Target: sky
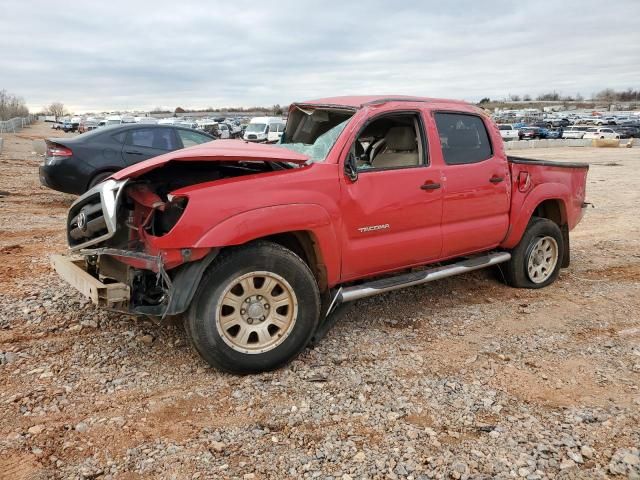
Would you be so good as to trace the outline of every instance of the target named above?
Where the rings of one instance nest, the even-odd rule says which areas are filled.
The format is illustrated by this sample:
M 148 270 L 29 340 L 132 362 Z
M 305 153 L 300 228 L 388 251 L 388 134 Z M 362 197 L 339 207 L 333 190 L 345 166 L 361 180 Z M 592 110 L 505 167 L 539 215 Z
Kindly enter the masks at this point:
M 50 102 L 61 101 L 72 112 L 168 108 L 198 108 L 234 106 L 267 106 L 336 95 L 363 94 L 404 94 L 478 101 L 482 97 L 503 98 L 511 94 L 538 94 L 551 91 L 588 97 L 603 88 L 640 88 L 640 0 L 594 1 L 590 0 L 480 1 L 412 1 L 243 1 L 134 0 L 80 1 L 0 0 L 0 88 L 23 97 L 32 111 L 39 111 Z

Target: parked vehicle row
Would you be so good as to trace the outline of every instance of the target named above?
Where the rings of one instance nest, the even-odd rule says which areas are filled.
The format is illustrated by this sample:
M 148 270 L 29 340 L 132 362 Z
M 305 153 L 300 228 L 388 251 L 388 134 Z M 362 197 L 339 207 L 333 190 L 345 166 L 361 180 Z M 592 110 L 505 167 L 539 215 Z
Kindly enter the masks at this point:
M 504 141 L 515 140 L 552 139 L 600 139 L 611 138 L 615 139 L 640 138 L 640 128 L 631 126 L 615 126 L 597 127 L 586 125 L 579 125 L 569 126 L 565 128 L 550 129 L 534 125 L 530 126 L 518 126 L 503 124 L 499 124 L 499 130 Z

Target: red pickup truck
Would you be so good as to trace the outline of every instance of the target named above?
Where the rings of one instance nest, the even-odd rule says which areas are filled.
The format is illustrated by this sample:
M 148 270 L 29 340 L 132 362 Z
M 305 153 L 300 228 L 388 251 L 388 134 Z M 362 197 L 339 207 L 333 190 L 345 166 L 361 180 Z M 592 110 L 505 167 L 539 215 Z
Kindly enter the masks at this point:
M 312 339 L 324 333 L 337 306 L 361 298 L 498 264 L 506 283 L 514 287 L 537 288 L 548 286 L 569 263 L 569 231 L 581 220 L 585 205 L 586 164 L 541 161 L 506 157 L 498 128 L 482 110 L 460 101 L 407 97 L 339 97 L 291 104 L 284 136 L 276 146 L 232 140 L 219 140 L 162 155 L 122 170 L 78 199 L 70 209 L 67 222 L 68 242 L 75 257 L 57 256 L 52 260 L 59 274 L 100 306 L 131 313 L 162 317 L 185 313 L 185 325 L 194 346 L 207 362 L 226 371 L 246 373 L 278 368 L 300 352 Z

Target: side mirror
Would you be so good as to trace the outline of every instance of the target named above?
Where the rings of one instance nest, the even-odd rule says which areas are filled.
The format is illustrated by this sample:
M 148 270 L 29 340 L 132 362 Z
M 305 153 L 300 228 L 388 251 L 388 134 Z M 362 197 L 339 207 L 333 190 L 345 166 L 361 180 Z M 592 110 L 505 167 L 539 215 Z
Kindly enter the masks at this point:
M 357 181 L 358 177 L 357 164 L 356 158 L 353 152 L 349 152 L 349 153 L 345 161 L 345 165 L 344 167 L 345 171 L 345 175 L 353 182 Z

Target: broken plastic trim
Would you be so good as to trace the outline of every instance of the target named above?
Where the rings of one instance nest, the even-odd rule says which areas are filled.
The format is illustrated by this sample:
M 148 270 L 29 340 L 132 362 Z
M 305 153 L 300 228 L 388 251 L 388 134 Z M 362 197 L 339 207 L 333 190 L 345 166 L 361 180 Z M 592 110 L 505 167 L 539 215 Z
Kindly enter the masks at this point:
M 152 271 L 154 265 L 157 272 L 156 277 L 156 282 L 162 289 L 165 294 L 166 298 L 165 302 L 167 306 L 162 314 L 162 319 L 164 319 L 168 313 L 168 307 L 171 303 L 174 289 L 170 278 L 164 267 L 164 262 L 161 255 L 154 256 L 145 253 L 109 248 L 98 248 L 96 249 L 84 249 L 79 252 L 81 255 L 88 256 L 107 255 L 126 258 L 131 258 L 145 261 Z

